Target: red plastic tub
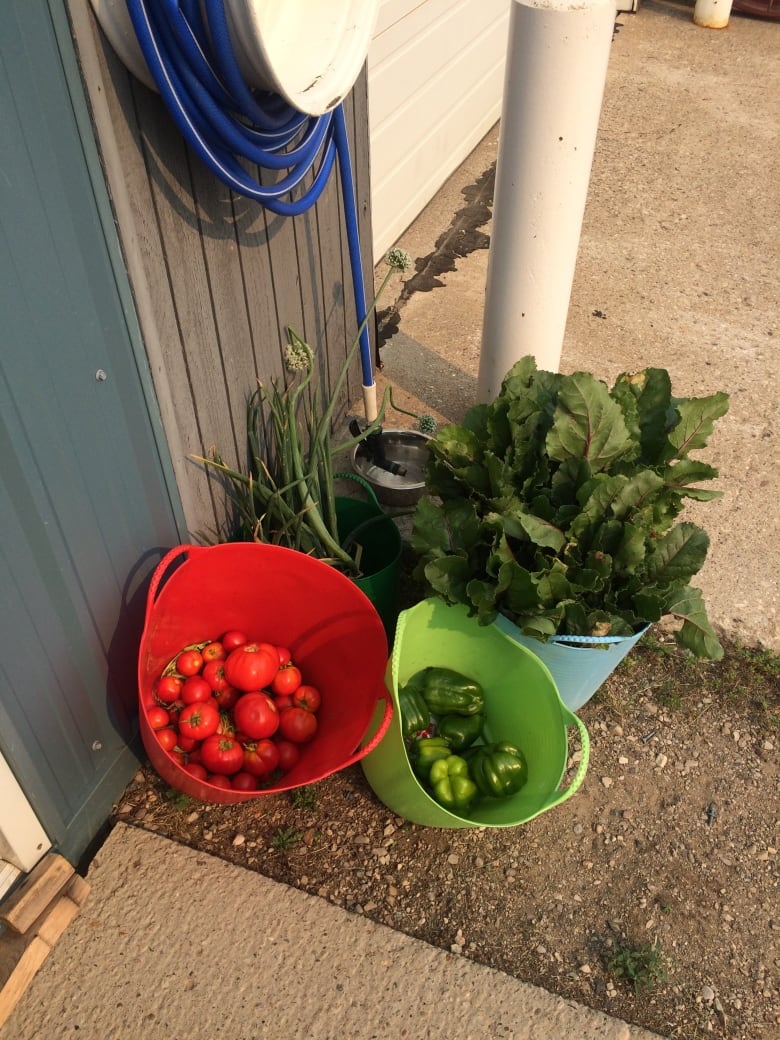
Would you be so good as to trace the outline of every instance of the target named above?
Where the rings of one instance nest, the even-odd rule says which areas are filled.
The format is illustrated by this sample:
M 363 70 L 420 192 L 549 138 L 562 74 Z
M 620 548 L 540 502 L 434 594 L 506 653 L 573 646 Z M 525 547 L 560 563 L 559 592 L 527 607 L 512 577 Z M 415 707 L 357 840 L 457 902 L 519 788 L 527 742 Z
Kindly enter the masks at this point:
M 236 803 L 313 783 L 360 760 L 380 742 L 390 723 L 393 707 L 383 679 L 389 650 L 383 625 L 372 603 L 354 583 L 329 565 L 294 550 L 258 543 L 227 543 L 206 547 L 183 545 L 172 549 L 157 566 L 150 583 L 138 664 L 140 732 L 147 755 L 160 776 L 173 788 L 204 802 Z M 251 639 L 287 646 L 309 682 L 318 687 L 322 696 L 315 739 L 303 746 L 299 763 L 273 785 L 253 792 L 223 790 L 191 776 L 156 740 L 143 708 L 158 676 L 183 646 L 217 637 L 228 629 L 242 629 Z M 384 700 L 384 712 L 379 730 L 365 746 L 360 748 L 380 700 Z

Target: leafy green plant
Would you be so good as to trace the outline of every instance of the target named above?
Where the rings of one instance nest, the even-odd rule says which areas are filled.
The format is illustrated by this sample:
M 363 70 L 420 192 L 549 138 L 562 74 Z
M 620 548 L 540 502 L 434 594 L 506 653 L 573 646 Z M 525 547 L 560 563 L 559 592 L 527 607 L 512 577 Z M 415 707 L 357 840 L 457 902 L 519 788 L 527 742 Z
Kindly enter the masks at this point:
M 293 806 L 297 809 L 309 811 L 317 810 L 318 802 L 317 791 L 313 785 L 306 785 L 308 786 L 299 787 L 294 790 L 291 797 Z
M 301 833 L 291 827 L 287 827 L 279 830 L 273 835 L 270 841 L 271 847 L 278 851 L 288 851 L 301 837 Z
M 191 807 L 192 801 L 189 796 L 172 788 L 167 788 L 164 793 L 164 797 L 171 803 L 174 808 L 183 811 Z
M 430 590 L 452 603 L 465 603 L 484 625 L 503 613 L 527 635 L 544 640 L 553 635 L 628 636 L 668 614 L 682 620 L 675 639 L 697 656 L 720 659 L 723 650 L 708 620 L 701 592 L 688 583 L 704 562 L 710 539 L 694 522 L 674 522 L 687 498 L 708 501 L 722 493 L 695 486 L 718 475 L 714 468 L 688 456 L 706 445 L 716 419 L 728 411 L 728 397 L 724 392 L 701 398 L 673 398 L 668 372 L 657 367 L 619 376 L 612 388 L 588 373 L 560 374 L 537 370 L 533 357 L 525 357 L 509 371 L 494 402 L 472 407 L 461 424 L 443 426 L 431 441 L 426 494 L 417 504 L 411 543 L 419 558 L 414 574 Z
M 388 271 L 350 347 L 326 401 L 319 386 L 314 385 L 315 357 L 311 347 L 290 327 L 285 364 L 291 375 L 286 385 L 274 380 L 269 387 L 259 382 L 247 403 L 248 464 L 245 472 L 228 466 L 214 447 L 208 457 L 193 455 L 194 459 L 222 475 L 236 513 L 227 535 L 217 531 L 217 540 L 254 541 L 283 545 L 319 558 L 355 577 L 360 572 L 359 545 L 346 545 L 340 540 L 334 484 L 334 461 L 381 427 L 388 404 L 400 412 L 392 400 L 392 388 L 386 388 L 377 417 L 362 428 L 360 433 L 340 443 L 333 443 L 334 416 L 350 369 L 360 345 L 360 337 L 392 273 L 405 270 L 412 262 L 404 250 L 394 249 L 387 254 Z M 431 417 L 420 417 L 421 424 Z
M 654 944 L 646 943 L 635 946 L 624 944 L 617 945 L 607 962 L 607 970 L 615 976 L 630 983 L 636 992 L 652 989 L 656 983 L 665 981 L 667 973 L 660 944 L 657 940 Z

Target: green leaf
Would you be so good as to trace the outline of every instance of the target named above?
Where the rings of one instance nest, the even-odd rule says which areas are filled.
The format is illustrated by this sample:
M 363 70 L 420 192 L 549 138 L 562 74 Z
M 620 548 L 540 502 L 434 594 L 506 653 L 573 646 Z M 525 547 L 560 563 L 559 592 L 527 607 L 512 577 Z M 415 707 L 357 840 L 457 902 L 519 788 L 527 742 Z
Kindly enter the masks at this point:
M 616 550 L 613 558 L 615 570 L 623 574 L 635 574 L 645 558 L 646 550 L 646 533 L 642 528 L 627 523 L 624 527 L 623 537 L 619 546 Z
M 563 462 L 569 457 L 587 458 L 594 472 L 600 471 L 632 451 L 632 442 L 619 404 L 611 398 L 606 385 L 588 373 L 576 373 L 563 379 L 559 391 L 553 426 L 546 438 L 547 450 L 551 458 Z
M 666 603 L 666 612 L 683 621 L 682 627 L 675 634 L 675 639 L 679 645 L 691 651 L 696 657 L 719 660 L 723 657 L 723 649 L 709 622 L 701 592 L 698 588 L 686 587 L 669 597 Z
M 471 569 L 465 556 L 457 555 L 450 555 L 433 560 L 426 564 L 424 571 L 425 578 L 433 590 L 439 594 L 450 603 L 469 603 L 466 587 L 471 577 Z
M 563 548 L 567 540 L 565 535 L 559 528 L 549 521 L 528 513 L 522 513 L 519 518 L 520 523 L 528 536 L 534 544 L 558 551 Z
M 669 434 L 667 445 L 664 455 L 665 460 L 685 458 L 690 451 L 705 447 L 713 430 L 715 421 L 727 413 L 729 406 L 729 398 L 726 393 L 720 392 L 708 397 L 684 399 L 675 402 L 679 420 Z
M 526 392 L 532 385 L 537 372 L 537 364 L 533 355 L 526 355 L 517 361 L 505 376 L 502 382 L 500 396 L 506 398 L 522 397 L 526 396 Z
M 540 603 L 539 595 L 533 575 L 514 561 L 508 561 L 501 566 L 499 586 L 503 589 L 502 600 L 513 614 L 521 614 L 530 611 Z
M 599 474 L 580 488 L 579 497 L 582 508 L 581 515 L 572 523 L 571 532 L 575 537 L 580 538 L 595 530 L 598 525 L 611 517 L 614 503 L 619 497 L 628 483 L 630 478 L 622 475 L 610 476 Z
M 661 590 L 651 587 L 647 587 L 633 596 L 633 605 L 634 611 L 638 618 L 645 623 L 652 623 L 660 620 L 665 612 L 665 603 L 667 598 Z
M 655 544 L 654 550 L 647 556 L 646 575 L 648 583 L 661 586 L 681 582 L 686 582 L 703 566 L 709 545 L 709 539 L 706 533 L 693 523 L 685 522 L 677 525 Z
M 416 552 L 421 555 L 467 550 L 480 540 L 480 522 L 473 504 L 469 500 L 463 499 L 450 500 L 439 506 L 429 498 L 424 497 L 419 500 L 415 509 L 411 539 L 411 545 Z
M 640 460 L 650 464 L 656 464 L 660 461 L 667 442 L 667 433 L 673 421 L 674 413 L 672 406 L 671 383 L 667 370 L 662 369 L 649 368 L 634 374 L 622 373 L 616 381 L 613 393 L 625 404 L 624 393 L 628 392 L 634 397 L 637 407 L 641 449 Z
M 677 462 L 665 467 L 661 472 L 665 485 L 670 491 L 682 497 L 686 497 L 701 501 L 710 501 L 724 496 L 722 491 L 703 489 L 689 485 L 716 478 L 718 474 L 718 470 L 707 464 L 693 459 L 682 459 Z
M 664 486 L 663 478 L 650 469 L 646 469 L 627 479 L 614 498 L 611 504 L 611 514 L 618 519 L 623 519 L 644 507 L 647 501 L 652 499 L 660 488 Z
M 547 604 L 557 604 L 572 597 L 573 592 L 571 583 L 567 575 L 567 567 L 559 560 L 554 560 L 550 569 L 547 573 L 537 580 L 538 597 L 540 602 Z
M 546 643 L 548 637 L 556 634 L 559 627 L 559 616 L 557 612 L 552 616 L 544 614 L 524 617 L 517 619 L 516 623 L 521 630 L 523 635 L 532 638 L 536 638 Z

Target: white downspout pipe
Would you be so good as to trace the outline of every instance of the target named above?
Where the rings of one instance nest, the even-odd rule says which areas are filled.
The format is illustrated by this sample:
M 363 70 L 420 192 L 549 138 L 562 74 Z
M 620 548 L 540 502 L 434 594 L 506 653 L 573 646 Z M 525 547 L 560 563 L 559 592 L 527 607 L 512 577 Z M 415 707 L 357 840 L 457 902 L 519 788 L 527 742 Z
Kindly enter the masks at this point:
M 534 355 L 540 368 L 558 371 L 616 15 L 616 0 L 512 0 L 497 165 L 478 388 L 479 401 L 493 401 L 508 370 L 524 355 Z
M 732 0 L 696 0 L 693 15 L 693 22 L 700 27 L 719 29 L 728 27 L 732 5 Z

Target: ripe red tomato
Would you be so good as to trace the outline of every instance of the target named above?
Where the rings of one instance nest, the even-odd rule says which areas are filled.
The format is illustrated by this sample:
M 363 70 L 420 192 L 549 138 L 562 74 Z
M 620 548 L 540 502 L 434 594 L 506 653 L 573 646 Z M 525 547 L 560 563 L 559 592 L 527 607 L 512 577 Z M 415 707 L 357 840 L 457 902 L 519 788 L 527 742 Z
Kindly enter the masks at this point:
M 237 730 L 254 740 L 269 737 L 276 732 L 279 725 L 279 713 L 271 697 L 261 692 L 250 692 L 240 697 L 233 710 L 233 716 Z
M 300 758 L 300 750 L 297 744 L 288 740 L 276 739 L 275 742 L 279 755 L 279 767 L 283 772 L 287 772 L 295 766 Z
M 243 767 L 243 748 L 234 738 L 226 734 L 219 734 L 215 733 L 204 740 L 200 749 L 202 763 L 210 773 L 228 775 L 238 772 Z
M 276 647 L 279 658 L 280 668 L 290 663 L 292 655 L 289 648 L 281 646 Z
M 186 704 L 190 704 L 207 701 L 211 698 L 212 691 L 208 682 L 201 675 L 196 675 L 187 678 L 183 684 L 181 691 L 181 700 Z
M 279 724 L 279 730 L 284 738 L 295 743 L 305 743 L 313 738 L 318 728 L 317 718 L 312 712 L 300 707 L 290 707 L 281 712 Z
M 217 660 L 222 660 L 226 658 L 228 652 L 220 641 L 215 641 L 210 643 L 201 650 L 201 654 L 205 663 Z
M 228 688 L 230 684 L 225 676 L 224 665 L 224 660 L 214 660 L 205 663 L 202 673 L 202 678 L 209 684 L 211 691 L 219 691 Z
M 321 703 L 321 696 L 319 691 L 315 686 L 304 684 L 298 687 L 292 695 L 292 699 L 294 706 L 304 708 L 311 712 L 317 712 Z
M 268 645 L 252 644 L 244 645 L 231 652 L 224 663 L 224 671 L 229 684 L 243 691 L 259 691 L 271 682 L 279 668 L 278 657 L 274 649 L 269 649 Z
M 273 772 L 279 764 L 280 755 L 276 743 L 269 739 L 262 739 L 255 742 L 248 743 L 244 747 L 244 770 L 256 777 L 264 776 Z
M 242 646 L 248 642 L 248 638 L 244 632 L 237 630 L 229 630 L 222 635 L 219 640 L 223 646 L 227 654 L 238 647 Z
M 202 740 L 216 733 L 220 720 L 220 712 L 213 699 L 205 702 L 195 702 L 188 705 L 181 711 L 178 720 L 179 733 L 186 738 L 192 738 L 196 740 Z
M 232 775 L 230 779 L 232 790 L 253 791 L 257 790 L 257 778 L 249 772 L 241 771 Z
M 274 702 L 279 713 L 287 708 L 295 706 L 293 702 L 293 697 L 289 694 L 284 696 L 274 696 Z
M 206 769 L 199 763 L 191 761 L 188 761 L 183 767 L 185 771 L 197 779 L 205 781 L 208 775 Z
M 300 670 L 294 665 L 288 664 L 281 667 L 272 680 L 271 687 L 273 693 L 281 696 L 293 694 L 301 684 L 302 680 L 302 675 Z
M 217 703 L 221 711 L 230 711 L 235 705 L 242 692 L 231 686 L 227 686 L 223 689 L 213 691 L 213 697 Z
M 177 741 L 177 733 L 172 727 L 166 727 L 156 731 L 156 737 L 161 746 L 167 751 L 171 751 L 176 747 Z
M 162 707 L 158 705 L 153 705 L 146 709 L 147 719 L 150 725 L 153 730 L 159 730 L 169 725 L 171 720 L 168 712 Z
M 204 663 L 203 658 L 200 652 L 196 650 L 185 650 L 179 654 L 176 660 L 176 669 L 181 675 L 188 676 L 192 676 L 198 674 L 201 670 Z
M 232 790 L 232 785 L 230 779 L 227 775 L 219 774 L 212 774 L 207 776 L 207 783 L 215 787 L 226 790 Z
M 177 749 L 188 754 L 193 751 L 199 742 L 199 741 L 194 738 L 183 736 L 180 731 L 177 739 Z
M 182 679 L 176 676 L 170 675 L 163 675 L 157 681 L 155 685 L 155 693 L 158 700 L 167 703 L 171 703 L 179 699 L 183 685 Z

